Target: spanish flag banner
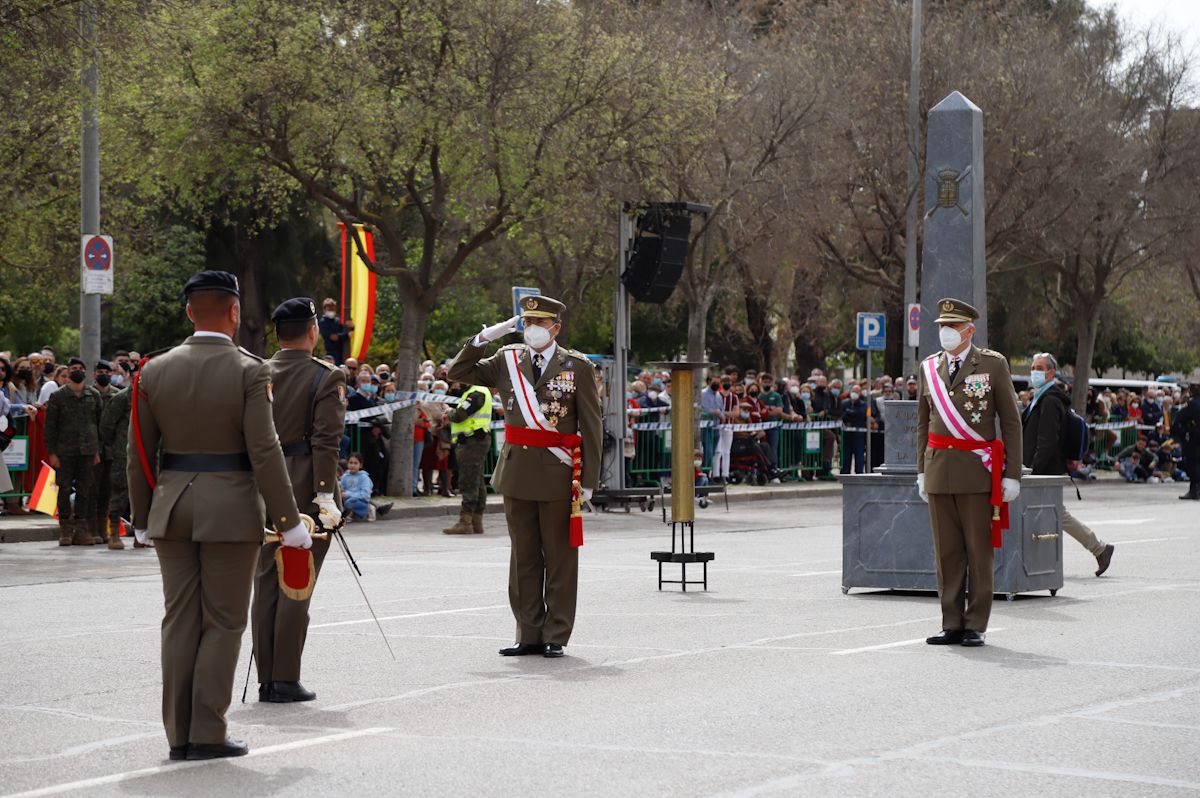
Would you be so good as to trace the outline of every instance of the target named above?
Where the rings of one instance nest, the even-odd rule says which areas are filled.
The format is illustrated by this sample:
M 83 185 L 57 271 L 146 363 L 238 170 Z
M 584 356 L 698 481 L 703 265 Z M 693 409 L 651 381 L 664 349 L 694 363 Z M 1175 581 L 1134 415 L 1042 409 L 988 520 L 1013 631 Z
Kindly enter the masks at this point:
M 351 319 L 356 324 L 351 333 L 350 347 L 345 355 L 361 361 L 365 361 L 371 340 L 375 310 L 376 292 L 376 274 L 367 267 L 368 260 L 373 262 L 375 257 L 372 233 L 360 224 L 352 225 L 349 231 L 344 224 L 338 223 L 341 230 L 342 258 L 342 295 L 341 300 L 342 320 Z M 361 243 L 361 250 L 355 241 L 355 233 Z M 363 258 L 364 250 L 367 258 Z
M 29 508 L 34 510 L 57 518 L 57 511 L 58 487 L 56 483 L 56 471 L 43 461 L 43 464 L 30 497 Z

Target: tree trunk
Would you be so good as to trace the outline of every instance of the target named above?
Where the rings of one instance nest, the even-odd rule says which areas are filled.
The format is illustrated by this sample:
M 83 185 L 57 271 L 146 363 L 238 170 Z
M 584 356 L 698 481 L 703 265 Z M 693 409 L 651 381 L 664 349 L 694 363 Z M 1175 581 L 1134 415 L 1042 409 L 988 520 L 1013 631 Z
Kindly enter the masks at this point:
M 793 334 L 793 347 L 795 355 L 795 372 L 801 379 L 805 379 L 813 368 L 824 368 L 824 350 L 821 342 L 819 325 L 820 301 L 819 293 L 815 293 L 809 290 L 812 284 L 802 272 L 797 271 L 794 278 L 789 311 Z
M 760 374 L 765 371 L 769 372 L 773 367 L 772 363 L 774 351 L 769 311 L 767 303 L 747 290 L 745 302 L 748 327 L 755 346 L 757 358 L 756 367 Z
M 398 278 L 400 294 L 404 309 L 401 322 L 401 332 L 398 353 L 393 373 L 399 391 L 414 391 L 420 365 L 428 311 L 420 302 L 408 282 Z M 393 414 L 390 447 L 390 466 L 387 489 L 388 495 L 404 497 L 410 496 L 412 491 L 413 455 L 413 433 L 416 417 L 416 408 L 411 405 Z
M 234 249 L 241 253 L 240 261 L 244 266 L 240 283 L 241 322 L 236 337 L 237 344 L 256 354 L 264 356 L 267 333 L 266 294 L 266 264 L 254 240 L 249 241 L 238 238 L 235 233 Z
M 1072 391 L 1072 406 L 1078 414 L 1083 415 L 1085 410 L 1091 370 L 1098 330 L 1100 312 L 1098 302 L 1095 306 L 1086 308 L 1077 308 L 1077 351 L 1075 365 L 1075 379 Z

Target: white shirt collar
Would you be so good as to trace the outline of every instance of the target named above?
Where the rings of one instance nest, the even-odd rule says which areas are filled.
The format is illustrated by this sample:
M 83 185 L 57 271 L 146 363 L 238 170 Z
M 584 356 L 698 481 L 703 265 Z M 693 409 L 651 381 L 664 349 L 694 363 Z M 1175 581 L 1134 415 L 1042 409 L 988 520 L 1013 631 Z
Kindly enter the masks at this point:
M 542 357 L 543 368 L 548 363 L 557 351 L 557 342 L 553 341 L 547 349 L 539 353 L 535 352 L 530 346 L 529 352 L 532 363 L 534 354 L 540 354 Z
M 232 338 L 226 334 L 214 331 L 195 331 L 193 334 L 194 337 L 211 337 L 222 338 L 231 342 L 232 342 Z

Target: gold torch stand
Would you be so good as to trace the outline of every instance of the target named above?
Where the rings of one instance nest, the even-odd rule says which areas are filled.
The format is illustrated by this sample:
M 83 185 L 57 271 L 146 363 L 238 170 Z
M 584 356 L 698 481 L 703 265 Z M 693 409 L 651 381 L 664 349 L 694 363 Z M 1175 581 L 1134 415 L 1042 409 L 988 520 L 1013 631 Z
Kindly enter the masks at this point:
M 714 552 L 696 552 L 694 546 L 695 491 L 695 475 L 693 463 L 695 409 L 693 396 L 695 372 L 715 365 L 707 362 L 667 362 L 650 364 L 655 367 L 669 369 L 672 376 L 671 433 L 672 439 L 671 472 L 671 516 L 670 523 L 672 532 L 671 551 L 651 551 L 651 559 L 658 562 L 658 590 L 662 590 L 663 584 L 679 584 L 685 593 L 688 585 L 701 585 L 707 591 L 707 564 L 715 558 Z M 663 562 L 681 564 L 681 576 L 679 580 L 663 580 Z M 702 563 L 703 580 L 687 580 L 687 564 Z

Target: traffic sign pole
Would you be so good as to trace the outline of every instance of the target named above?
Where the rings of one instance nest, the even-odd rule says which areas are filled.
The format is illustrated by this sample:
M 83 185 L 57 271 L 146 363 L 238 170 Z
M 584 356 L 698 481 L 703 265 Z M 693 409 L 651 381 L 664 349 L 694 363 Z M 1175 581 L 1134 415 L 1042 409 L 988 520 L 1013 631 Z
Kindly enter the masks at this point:
M 97 8 L 93 2 L 83 2 L 80 7 L 80 28 L 83 47 L 83 97 L 81 123 L 81 234 L 85 236 L 100 234 L 100 177 L 98 107 Z M 101 298 L 99 294 L 87 292 L 81 268 L 80 305 L 80 355 L 87 365 L 87 378 L 90 383 L 94 368 L 100 357 Z

